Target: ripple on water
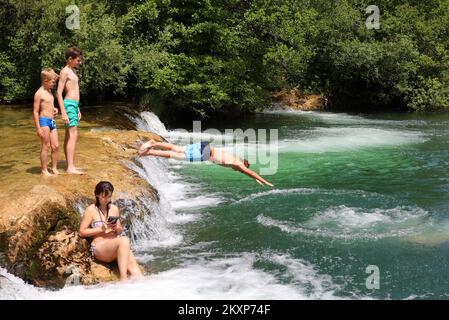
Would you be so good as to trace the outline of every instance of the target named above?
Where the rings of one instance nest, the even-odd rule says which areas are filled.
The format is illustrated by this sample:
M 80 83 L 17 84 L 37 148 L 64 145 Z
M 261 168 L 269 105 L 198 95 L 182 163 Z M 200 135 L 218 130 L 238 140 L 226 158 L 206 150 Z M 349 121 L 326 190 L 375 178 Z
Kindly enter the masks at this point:
M 244 209 L 250 206 L 255 206 L 264 209 L 259 209 L 256 219 L 258 223 L 266 227 L 273 227 L 290 234 L 303 234 L 309 236 L 316 236 L 340 239 L 379 239 L 387 237 L 402 237 L 416 235 L 433 226 L 433 220 L 429 213 L 425 210 L 414 205 L 407 204 L 386 195 L 358 190 L 331 190 L 300 188 L 279 190 L 278 189 L 253 194 L 234 202 L 232 205 L 239 206 Z

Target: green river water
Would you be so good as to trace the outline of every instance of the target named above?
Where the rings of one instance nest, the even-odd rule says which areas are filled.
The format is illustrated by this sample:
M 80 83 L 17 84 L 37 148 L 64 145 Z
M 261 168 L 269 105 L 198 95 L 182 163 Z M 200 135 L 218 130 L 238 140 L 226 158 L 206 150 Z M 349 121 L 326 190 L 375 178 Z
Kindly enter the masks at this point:
M 142 282 L 125 286 L 114 285 L 95 289 L 64 289 L 58 292 L 44 292 L 44 297 L 93 299 L 107 296 L 158 299 L 294 299 L 363 298 L 386 299 L 447 299 L 449 284 L 449 129 L 449 114 L 420 115 L 410 114 L 354 114 L 319 112 L 277 111 L 257 114 L 243 120 L 203 124 L 203 130 L 214 128 L 224 133 L 226 129 L 254 129 L 277 130 L 277 141 L 233 141 L 232 137 L 220 134 L 201 137 L 240 153 L 250 150 L 269 150 L 277 163 L 274 174 L 264 176 L 274 187 L 261 186 L 239 173 L 215 165 L 182 163 L 173 160 L 145 159 L 142 164 L 165 203 L 142 230 L 150 232 L 147 238 L 133 245 L 140 263 L 149 265 L 153 273 Z M 35 290 L 24 284 L 18 284 L 19 288 L 0 290 L 0 297 L 8 297 L 12 292 L 19 297 L 36 298 Z M 164 133 L 168 140 L 181 144 L 196 136 L 169 127 Z M 253 161 L 251 169 L 258 171 L 264 165 Z M 12 114 L 10 122 L 2 118 L 1 125 L 11 129 Z M 1 170 L 9 170 L 10 161 L 1 165 Z M 133 120 L 142 124 L 154 120 Z

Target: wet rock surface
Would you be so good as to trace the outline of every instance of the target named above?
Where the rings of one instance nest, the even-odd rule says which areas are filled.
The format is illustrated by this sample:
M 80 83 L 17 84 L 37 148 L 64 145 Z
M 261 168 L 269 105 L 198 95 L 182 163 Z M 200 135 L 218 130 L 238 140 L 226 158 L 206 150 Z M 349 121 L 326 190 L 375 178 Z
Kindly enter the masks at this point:
M 131 201 L 140 197 L 158 201 L 158 194 L 151 186 L 128 168 L 126 163 L 135 161 L 137 154 L 136 145 L 149 139 L 161 141 L 161 137 L 155 134 L 130 130 L 92 130 L 93 124 L 85 123 L 80 128 L 75 163 L 85 174 L 81 175 L 62 174 L 48 178 L 41 177 L 38 151 L 40 147 L 32 128 L 32 120 L 15 119 L 18 125 L 2 131 L 6 135 L 10 135 L 9 139 L 3 137 L 7 154 L 2 154 L 0 161 L 9 163 L 14 159 L 15 163 L 10 169 L 1 171 L 3 182 L 0 186 L 0 265 L 4 267 L 11 273 L 37 286 L 56 287 L 64 286 L 68 278 L 72 276 L 69 281 L 75 281 L 74 273 L 78 274 L 80 284 L 92 284 L 100 282 L 118 280 L 117 265 L 101 264 L 90 257 L 88 241 L 79 237 L 77 232 L 84 208 L 94 201 L 94 187 L 101 180 L 111 181 L 115 189 L 114 194 Z M 60 172 L 64 173 L 65 161 L 59 161 L 58 166 Z M 60 149 L 63 144 L 63 130 L 59 133 Z M 23 145 L 29 145 L 31 150 L 24 154 Z M 114 197 L 120 204 L 121 198 Z M 59 157 L 64 159 L 62 150 Z M 15 137 L 22 138 L 14 141 Z

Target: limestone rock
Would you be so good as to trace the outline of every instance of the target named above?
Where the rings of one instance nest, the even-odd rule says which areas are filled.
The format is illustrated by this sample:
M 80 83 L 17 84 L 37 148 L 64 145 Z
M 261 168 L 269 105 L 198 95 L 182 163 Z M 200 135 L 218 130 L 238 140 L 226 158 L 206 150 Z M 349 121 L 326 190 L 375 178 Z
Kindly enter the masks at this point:
M 321 95 L 307 95 L 303 93 L 296 89 L 289 90 L 285 89 L 273 93 L 272 96 L 273 101 L 277 104 L 283 105 L 293 109 L 297 109 L 305 111 L 314 110 L 319 110 L 326 109 L 328 104 L 328 100 Z
M 63 285 L 68 284 L 70 275 L 74 275 L 74 285 L 77 281 L 81 284 L 88 285 L 106 281 L 115 281 L 119 279 L 116 265 L 112 268 L 105 264 L 101 264 L 93 260 L 89 251 L 89 244 L 87 240 L 80 237 L 77 232 L 73 232 L 67 229 L 63 230 L 49 236 L 47 240 L 38 250 L 36 255 L 40 266 L 40 274 L 38 275 L 41 279 L 48 280 L 55 284 Z
M 62 286 L 67 278 L 73 276 L 73 271 L 80 272 L 80 283 L 87 284 L 118 279 L 118 274 L 113 267 L 93 261 L 89 254 L 86 240 L 80 239 L 74 231 L 78 229 L 83 208 L 93 201 L 94 186 L 101 180 L 109 180 L 114 186 L 116 195 L 121 194 L 128 200 L 144 199 L 159 200 L 158 192 L 125 165 L 127 161 L 132 162 L 137 155 L 136 147 L 141 143 L 150 139 L 160 141 L 164 139 L 153 133 L 133 131 L 103 131 L 79 130 L 79 141 L 77 147 L 77 162 L 85 173 L 83 176 L 63 174 L 56 177 L 46 178 L 40 177 L 40 167 L 30 167 L 29 153 L 19 152 L 14 155 L 14 163 L 18 164 L 15 169 L 5 173 L 0 184 L 0 252 L 4 252 L 2 266 L 7 267 L 9 272 L 38 286 Z M 15 130 L 14 135 L 20 135 L 22 144 L 38 147 L 34 135 Z M 39 164 L 38 155 L 33 163 Z

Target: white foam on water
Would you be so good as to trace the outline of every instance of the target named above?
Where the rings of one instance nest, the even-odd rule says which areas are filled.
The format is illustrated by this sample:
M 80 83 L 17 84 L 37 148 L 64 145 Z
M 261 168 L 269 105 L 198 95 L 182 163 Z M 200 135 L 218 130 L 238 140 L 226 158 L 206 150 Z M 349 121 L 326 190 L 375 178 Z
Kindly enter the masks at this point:
M 289 189 L 274 189 L 267 191 L 254 193 L 247 196 L 234 202 L 233 204 L 238 204 L 260 198 L 269 197 L 274 195 L 279 196 L 285 196 L 295 194 L 300 195 L 304 195 L 319 194 L 324 196 L 327 195 L 332 195 L 336 196 L 349 195 L 357 196 L 365 198 L 368 197 L 381 197 L 382 195 L 376 193 L 363 191 L 364 190 L 331 190 L 316 188 L 293 188 Z
M 421 233 L 431 223 L 428 212 L 418 207 L 410 207 L 400 206 L 389 209 L 375 209 L 353 208 L 343 205 L 335 207 L 331 207 L 323 211 L 315 213 L 313 217 L 302 223 L 298 223 L 290 221 L 274 219 L 263 214 L 259 214 L 256 218 L 257 222 L 267 227 L 275 227 L 286 233 L 295 234 L 300 233 L 309 236 L 317 236 L 328 237 L 338 239 L 379 239 L 389 237 L 405 237 Z
M 151 214 L 144 215 L 143 219 L 134 219 L 132 222 L 132 230 L 139 250 L 157 247 L 169 247 L 178 246 L 182 244 L 184 240 L 180 226 L 184 224 L 199 220 L 202 214 L 199 209 L 212 206 L 217 205 L 223 201 L 219 194 L 198 194 L 203 193 L 200 186 L 183 181 L 183 178 L 171 169 L 171 163 L 165 159 L 150 157 L 140 157 L 136 159 L 137 163 L 129 162 L 125 164 L 157 190 L 159 198 L 159 202 L 154 202 L 148 199 L 146 205 L 151 208 Z
M 316 267 L 312 265 L 312 264 L 300 259 L 296 259 L 287 254 L 266 254 L 267 260 L 286 267 L 285 275 L 289 277 L 291 283 L 301 288 L 303 294 L 306 294 L 309 299 L 339 299 L 334 295 L 335 291 L 341 287 L 336 285 L 332 282 L 331 276 L 319 274 Z
M 331 223 L 335 223 L 340 229 L 360 229 L 371 228 L 380 225 L 397 224 L 405 222 L 411 219 L 420 219 L 428 215 L 427 212 L 420 208 L 416 207 L 398 207 L 390 209 L 375 209 L 369 210 L 362 208 L 351 208 L 341 204 L 340 206 L 332 207 L 322 212 L 317 213 L 314 217 L 307 222 L 306 225 L 319 227 Z
M 212 141 L 215 143 L 221 143 L 225 141 L 233 140 L 234 136 L 231 134 L 220 133 L 217 129 L 215 134 L 206 130 L 201 132 L 190 132 L 186 130 L 179 129 L 175 130 L 167 130 L 165 126 L 155 114 L 148 111 L 144 111 L 138 117 L 127 115 L 130 120 L 136 125 L 136 129 L 140 131 L 153 132 L 175 143 L 184 144 L 198 142 L 202 140 Z M 193 123 L 192 125 L 192 131 L 193 129 Z
M 150 184 L 156 188 L 166 209 L 172 214 L 166 215 L 170 221 L 174 221 L 182 212 L 183 216 L 182 221 L 186 221 L 186 217 L 190 216 L 192 221 L 198 219 L 193 215 L 188 215 L 185 211 L 191 212 L 201 208 L 215 206 L 223 202 L 223 198 L 217 193 L 204 193 L 199 185 L 187 182 L 173 171 L 170 166 L 170 162 L 164 159 L 149 157 L 143 157 L 138 159 L 142 166 L 142 169 L 134 164 L 129 164 L 130 168 L 135 171 Z
M 146 253 L 140 253 L 138 254 L 134 254 L 135 258 L 136 259 L 138 263 L 145 264 L 149 262 L 153 261 L 157 258 L 154 255 Z
M 310 111 L 294 110 L 290 108 L 282 108 L 280 109 L 268 110 L 261 113 L 270 114 L 274 114 L 292 116 L 299 116 L 322 122 L 329 124 L 340 125 L 379 125 L 400 127 L 413 126 L 423 126 L 428 125 L 428 122 L 423 120 L 394 120 L 372 119 L 367 118 L 362 115 L 352 115 L 345 113 L 335 113 L 323 111 Z
M 132 231 L 132 237 L 139 249 L 157 247 L 166 247 L 175 246 L 181 244 L 183 240 L 183 236 L 176 227 L 177 222 L 184 222 L 195 220 L 194 216 L 177 215 L 166 198 L 158 190 L 159 202 L 152 201 L 152 199 L 141 199 L 145 206 L 151 209 L 149 213 L 145 214 L 139 218 L 132 219 L 130 228 Z M 132 163 L 128 163 L 128 167 L 136 172 L 148 182 L 155 181 L 160 184 L 164 184 L 164 181 L 168 181 L 169 177 L 163 174 L 165 172 L 162 167 L 156 167 L 158 170 L 146 170 L 147 167 L 142 168 Z
M 0 291 L 6 299 L 56 299 L 61 300 L 74 299 L 91 300 L 102 299 L 106 296 L 110 299 L 167 299 L 198 300 L 221 299 L 231 300 L 252 299 L 338 299 L 333 292 L 339 287 L 334 285 L 330 276 L 319 274 L 314 266 L 301 260 L 295 259 L 286 254 L 266 253 L 259 255 L 252 253 L 245 253 L 237 255 L 224 257 L 215 257 L 204 255 L 193 260 L 187 260 L 181 265 L 169 270 L 147 276 L 141 280 L 130 281 L 123 283 L 103 284 L 89 287 L 79 286 L 68 287 L 58 291 L 40 290 L 19 281 L 14 282 L 11 286 Z M 279 278 L 271 273 L 254 267 L 255 262 L 267 261 L 286 270 L 284 275 Z M 284 283 L 281 277 L 288 277 L 294 279 L 289 283 Z
M 225 201 L 219 196 L 214 196 L 214 194 L 208 194 L 206 195 L 201 195 L 196 197 L 179 199 L 180 200 L 175 200 L 171 202 L 172 205 L 175 210 L 195 210 L 203 208 L 208 208 L 219 205 Z
M 205 132 L 192 132 L 177 130 L 172 130 L 167 133 L 166 139 L 167 138 L 170 140 L 176 140 L 181 145 L 199 142 L 202 141 L 209 141 L 215 145 L 225 143 L 231 142 L 234 140 L 234 136 L 230 134 L 220 133 L 213 134 Z
M 160 203 L 154 202 L 147 200 L 141 200 L 146 202 L 146 206 L 151 208 L 150 214 L 146 214 L 142 217 L 131 220 L 130 227 L 132 231 L 132 236 L 133 242 L 138 249 L 141 250 L 152 248 L 169 247 L 177 246 L 183 242 L 183 237 L 173 222 L 168 221 L 167 216 L 169 212 L 163 209 Z
M 217 150 L 222 150 L 233 153 L 240 157 L 251 159 L 253 162 L 261 157 L 266 161 L 279 153 L 319 153 L 356 151 L 369 148 L 390 147 L 395 147 L 405 145 L 421 144 L 429 139 L 423 132 L 409 130 L 387 129 L 355 127 L 347 127 L 345 128 L 317 128 L 313 130 L 303 130 L 298 133 L 297 137 L 293 138 L 286 138 L 275 141 L 251 141 L 247 142 L 239 141 L 224 141 L 224 146 L 215 146 Z
M 303 188 L 295 188 L 293 189 L 273 189 L 269 191 L 260 192 L 252 194 L 236 201 L 233 203 L 236 204 L 251 201 L 258 198 L 274 195 L 278 195 L 299 194 L 312 194 L 316 193 L 319 189 Z
M 197 195 L 201 193 L 201 187 L 187 182 L 174 171 L 173 167 L 182 167 L 184 163 L 170 159 L 165 159 L 154 157 L 136 157 L 137 164 L 130 162 L 126 165 L 156 189 L 159 197 L 159 202 L 151 204 L 152 212 L 144 217 L 143 221 L 134 220 L 133 225 L 138 243 L 138 248 L 168 247 L 181 245 L 184 239 L 178 226 L 201 219 L 201 213 L 197 210 L 219 204 L 224 200 L 217 194 Z M 140 117 L 129 117 L 135 123 L 138 130 L 151 131 L 170 139 L 194 139 L 199 134 L 180 131 L 167 131 L 165 126 L 153 112 L 142 112 Z M 222 138 L 224 135 L 203 135 L 203 139 L 208 137 Z
M 409 144 L 417 144 L 425 142 L 427 139 L 423 133 L 415 131 L 398 130 L 390 129 L 366 128 L 320 128 L 313 130 L 307 131 L 302 139 L 287 139 L 279 141 L 278 146 L 279 152 L 284 153 L 292 152 L 295 153 L 314 153 L 337 152 L 352 151 L 365 148 L 382 147 L 391 147 Z
M 39 289 L 33 286 L 27 284 L 21 279 L 13 275 L 8 273 L 6 269 L 0 267 L 0 300 L 15 300 L 32 299 L 38 297 L 45 289 Z
M 286 233 L 293 234 L 300 233 L 308 235 L 312 235 L 314 230 L 309 230 L 300 226 L 298 226 L 294 225 L 291 221 L 285 221 L 274 219 L 273 219 L 262 214 L 260 214 L 256 217 L 256 221 L 260 224 L 266 227 L 275 227 Z

